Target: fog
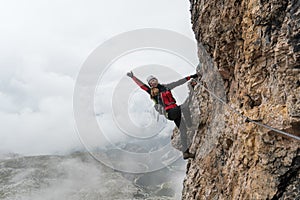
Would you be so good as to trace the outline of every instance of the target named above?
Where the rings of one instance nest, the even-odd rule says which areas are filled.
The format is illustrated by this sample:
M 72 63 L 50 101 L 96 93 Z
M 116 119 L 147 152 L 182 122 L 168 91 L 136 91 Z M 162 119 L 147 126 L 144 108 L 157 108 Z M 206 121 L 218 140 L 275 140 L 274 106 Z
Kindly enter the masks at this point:
M 121 33 L 141 28 L 161 28 L 176 31 L 193 39 L 190 21 L 189 1 L 173 0 L 163 1 L 159 0 L 147 1 L 143 0 L 111 1 L 103 0 L 97 1 L 90 0 L 86 1 L 78 0 L 49 1 L 32 0 L 24 1 L 13 0 L 1 2 L 0 11 L 0 117 L 1 124 L 0 133 L 0 153 L 13 152 L 25 155 L 57 154 L 84 148 L 77 134 L 74 121 L 72 103 L 72 96 L 77 75 L 82 65 L 92 51 L 101 44 L 112 37 Z M 123 62 L 124 65 L 130 65 L 136 61 L 138 57 L 133 57 Z M 109 111 L 103 105 L 98 113 L 105 114 Z M 157 59 L 155 63 L 161 64 L 164 59 Z

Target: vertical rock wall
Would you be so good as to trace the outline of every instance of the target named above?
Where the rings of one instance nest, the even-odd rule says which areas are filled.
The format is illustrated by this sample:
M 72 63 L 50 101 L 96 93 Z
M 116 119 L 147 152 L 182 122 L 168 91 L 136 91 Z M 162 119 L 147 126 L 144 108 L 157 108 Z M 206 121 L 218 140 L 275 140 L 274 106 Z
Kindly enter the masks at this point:
M 199 57 L 202 62 L 206 59 L 211 60 L 212 65 L 205 64 L 198 70 L 203 73 L 202 84 L 209 88 L 214 80 L 214 76 L 220 76 L 223 82 L 222 89 L 225 95 L 222 99 L 226 101 L 231 108 L 252 119 L 298 136 L 300 136 L 300 0 L 190 0 L 193 29 L 199 45 Z M 195 92 L 197 101 L 200 107 L 199 128 L 192 142 L 191 150 L 196 152 L 196 158 L 189 161 L 187 168 L 187 176 L 185 180 L 182 199 L 295 199 L 300 198 L 300 141 L 283 136 L 270 130 L 245 121 L 240 115 L 234 112 L 227 106 L 222 106 L 200 86 Z M 216 92 L 221 89 L 217 88 Z

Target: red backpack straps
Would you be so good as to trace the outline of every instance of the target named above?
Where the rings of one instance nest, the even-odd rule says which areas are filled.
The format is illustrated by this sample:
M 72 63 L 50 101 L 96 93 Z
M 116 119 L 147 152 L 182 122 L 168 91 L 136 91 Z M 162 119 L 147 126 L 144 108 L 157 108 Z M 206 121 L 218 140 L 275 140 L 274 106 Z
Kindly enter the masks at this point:
M 176 102 L 176 101 L 173 96 L 170 90 L 166 90 L 166 91 L 160 93 L 162 101 L 166 107 L 167 106 L 177 103 Z

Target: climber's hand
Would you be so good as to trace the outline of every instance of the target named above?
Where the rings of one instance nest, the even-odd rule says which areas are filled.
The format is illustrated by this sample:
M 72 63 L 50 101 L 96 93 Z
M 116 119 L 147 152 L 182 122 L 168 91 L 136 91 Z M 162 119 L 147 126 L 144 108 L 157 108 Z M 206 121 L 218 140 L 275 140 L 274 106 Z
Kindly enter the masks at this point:
M 190 78 L 198 78 L 198 74 L 192 74 L 194 75 L 190 75 Z
M 127 76 L 131 78 L 134 76 L 132 71 L 131 71 L 127 73 Z

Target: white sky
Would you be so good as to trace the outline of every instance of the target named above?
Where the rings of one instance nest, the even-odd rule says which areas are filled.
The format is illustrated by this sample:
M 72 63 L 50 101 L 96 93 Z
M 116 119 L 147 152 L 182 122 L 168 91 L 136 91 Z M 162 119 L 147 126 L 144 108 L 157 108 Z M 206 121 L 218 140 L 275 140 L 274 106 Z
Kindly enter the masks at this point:
M 190 23 L 189 0 L 119 0 L 115 1 L 101 0 L 11 0 L 9 1 L 1 1 L 0 6 L 0 125 L 0 152 L 12 152 L 30 155 L 37 154 L 44 154 L 59 153 L 82 147 L 75 129 L 72 105 L 72 98 L 75 80 L 81 66 L 90 53 L 103 42 L 120 33 L 141 28 L 158 28 L 172 30 L 194 39 Z

